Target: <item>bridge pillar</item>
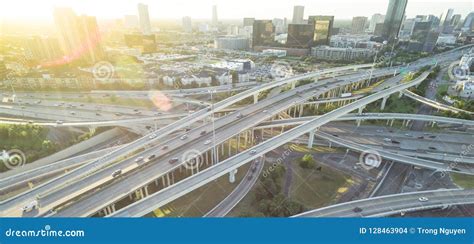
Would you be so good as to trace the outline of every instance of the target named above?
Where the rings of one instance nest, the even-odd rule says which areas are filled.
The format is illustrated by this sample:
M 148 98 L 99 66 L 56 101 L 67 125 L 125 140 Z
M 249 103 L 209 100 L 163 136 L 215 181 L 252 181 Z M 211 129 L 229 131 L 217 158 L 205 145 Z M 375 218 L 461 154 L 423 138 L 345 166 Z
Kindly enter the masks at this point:
M 296 81 L 292 81 L 294 82 L 291 82 L 291 89 L 295 89 L 296 85 Z
M 394 122 L 394 119 L 392 119 L 390 123 L 390 127 L 392 127 Z
M 253 95 L 254 104 L 256 104 L 258 101 L 258 93 L 257 93 Z
M 115 206 L 115 204 L 112 204 L 111 207 L 112 213 L 116 211 Z
M 356 119 L 357 125 L 358 128 L 360 125 L 362 120 L 361 119 L 358 119 L 357 121 Z
M 303 116 L 303 112 L 304 104 L 301 104 L 300 106 L 299 117 L 302 117 Z
M 309 136 L 307 148 L 312 148 L 313 146 L 314 140 L 315 130 L 313 130 L 309 132 Z
M 387 97 L 383 97 L 382 100 L 381 106 L 381 110 L 384 110 L 387 100 L 389 96 L 385 96 Z
M 229 181 L 230 183 L 234 183 L 235 181 L 235 176 L 238 171 L 238 169 L 235 169 L 230 172 L 229 173 Z
M 403 92 L 400 91 L 398 97 L 399 98 L 401 98 L 403 96 Z
M 237 147 L 236 145 L 237 154 L 239 152 L 240 142 L 240 132 L 237 136 Z
M 149 195 L 148 190 L 148 186 L 145 186 L 144 189 L 145 193 L 144 197 L 147 197 Z
M 358 113 L 359 115 L 362 114 L 363 110 L 364 108 L 365 110 L 365 106 L 363 106 L 358 109 Z

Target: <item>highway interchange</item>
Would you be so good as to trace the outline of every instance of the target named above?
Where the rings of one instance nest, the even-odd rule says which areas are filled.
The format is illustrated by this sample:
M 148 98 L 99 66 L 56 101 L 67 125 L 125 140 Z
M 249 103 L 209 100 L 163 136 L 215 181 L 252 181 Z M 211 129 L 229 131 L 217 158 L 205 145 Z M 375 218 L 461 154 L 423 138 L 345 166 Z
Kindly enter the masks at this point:
M 72 161 L 58 162 L 58 168 L 79 167 L 2 202 L 0 208 L 2 216 L 90 216 L 105 208 L 109 209 L 106 215 L 111 217 L 142 216 L 247 163 L 257 160 L 270 151 L 308 133 L 311 139 L 316 136 L 356 151 L 365 151 L 373 147 L 356 143 L 322 132 L 314 132 L 320 127 L 332 121 L 349 120 L 423 120 L 467 126 L 472 126 L 472 121 L 420 115 L 388 114 L 366 114 L 361 112 L 366 105 L 380 99 L 385 99 L 392 94 L 402 93 L 415 99 L 406 89 L 417 85 L 425 79 L 428 73 L 424 73 L 412 81 L 402 82 L 403 74 L 396 75 L 403 71 L 415 71 L 424 66 L 434 64 L 432 58 L 402 67 L 383 68 L 373 69 L 372 65 L 363 65 L 334 68 L 301 75 L 260 85 L 251 85 L 237 90 L 242 92 L 211 105 L 197 101 L 193 105 L 205 107 L 195 112 L 160 114 L 143 109 L 139 110 L 121 107 L 103 106 L 104 113 L 99 121 L 93 107 L 85 104 L 71 104 L 85 114 L 78 117 L 70 115 L 58 124 L 54 117 L 48 117 L 49 121 L 32 121 L 5 119 L 2 123 L 25 123 L 52 126 L 72 126 L 135 125 L 144 122 L 160 122 L 160 128 L 128 144 L 104 151 L 106 155 L 94 158 L 95 154 L 89 158 Z M 316 103 L 320 100 L 335 98 L 330 102 L 340 102 L 348 99 L 337 99 L 338 94 L 355 89 L 365 84 L 368 72 L 362 68 L 371 68 L 370 79 L 392 76 L 393 83 L 371 94 L 352 98 L 350 103 L 323 115 L 282 120 L 274 120 L 281 114 L 305 104 Z M 381 156 L 385 159 L 440 171 L 473 174 L 473 168 L 463 163 L 472 163 L 468 157 L 460 164 L 453 167 L 446 163 L 413 157 L 377 148 Z M 232 152 L 230 140 L 239 140 L 243 134 L 251 144 L 255 143 L 253 131 L 292 125 L 293 128 L 242 151 L 224 160 L 219 160 L 218 155 L 228 147 L 227 151 Z M 201 171 L 194 168 L 191 176 L 174 183 L 173 171 L 183 169 L 187 162 L 180 159 L 191 150 L 200 155 L 210 155 L 210 167 Z M 223 203 L 210 212 L 208 216 L 225 216 L 246 194 L 257 178 L 251 181 L 242 181 Z M 144 189 L 155 180 L 166 178 L 165 188 L 157 192 L 143 196 L 137 201 L 121 209 L 110 211 L 109 206 L 139 190 Z M 47 167 L 4 179 L 0 183 L 3 188 L 12 183 L 18 184 L 47 171 Z M 291 86 L 290 90 L 259 100 L 258 93 L 282 86 Z M 35 117 L 27 109 L 13 105 L 9 108 L 1 107 L 0 113 L 18 111 L 17 116 Z M 37 198 L 40 208 L 35 212 L 26 214 L 21 212 L 19 207 L 32 200 Z M 253 98 L 253 104 L 233 108 L 217 118 L 214 114 L 227 108 L 246 98 Z M 459 57 L 459 53 L 451 52 L 435 57 L 438 63 L 448 62 Z M 255 162 L 249 174 L 261 171 L 263 164 Z M 317 78 L 316 82 L 298 86 L 297 81 Z M 112 177 L 112 173 L 120 169 L 123 175 L 118 178 Z M 207 93 L 205 88 L 189 92 L 193 94 Z M 149 163 L 142 160 L 151 155 L 155 156 Z M 382 211 L 367 216 L 387 213 Z M 44 104 L 28 105 L 48 107 Z M 329 73 L 334 77 L 322 77 Z M 178 158 L 177 163 L 168 163 Z M 350 114 L 355 109 L 360 112 Z M 144 94 L 126 94 L 140 96 Z M 464 202 L 456 203 L 452 204 L 468 204 Z

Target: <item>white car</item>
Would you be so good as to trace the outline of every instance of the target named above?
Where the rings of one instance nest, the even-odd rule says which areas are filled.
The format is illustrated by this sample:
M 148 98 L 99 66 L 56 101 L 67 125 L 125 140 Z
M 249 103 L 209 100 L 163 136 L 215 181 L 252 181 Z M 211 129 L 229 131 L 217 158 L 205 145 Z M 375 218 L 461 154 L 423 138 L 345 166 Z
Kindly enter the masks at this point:
M 156 137 L 156 135 L 155 134 L 151 134 L 149 137 L 149 139 L 152 139 Z
M 256 154 L 258 152 L 255 150 L 251 150 L 250 153 L 252 155 Z
M 179 138 L 182 140 L 188 139 L 186 138 L 189 137 L 185 134 L 186 135 L 183 135 Z
M 204 143 L 204 145 L 207 145 L 211 143 L 211 140 L 206 140 Z
M 60 120 L 58 120 L 57 119 L 56 124 L 62 124 L 64 122 Z
M 135 160 L 135 162 L 137 162 L 142 161 L 144 157 L 140 156 L 139 158 L 138 156 Z
M 421 202 L 427 202 L 429 199 L 426 197 L 420 197 L 418 200 Z
M 38 202 L 35 200 L 22 207 L 22 211 L 25 212 L 29 212 L 33 210 L 38 206 Z

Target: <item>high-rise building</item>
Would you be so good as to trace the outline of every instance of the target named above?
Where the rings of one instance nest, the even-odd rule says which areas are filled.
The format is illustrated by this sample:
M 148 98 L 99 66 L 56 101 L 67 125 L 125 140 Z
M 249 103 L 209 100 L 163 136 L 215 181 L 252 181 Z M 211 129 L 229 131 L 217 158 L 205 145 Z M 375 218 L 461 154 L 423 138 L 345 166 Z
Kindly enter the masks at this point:
M 255 18 L 244 18 L 243 20 L 243 24 L 244 28 L 246 26 L 253 26 L 253 24 L 255 20 Z
M 372 15 L 369 26 L 368 30 L 373 33 L 375 29 L 376 24 L 381 23 L 383 23 L 385 16 L 381 14 L 377 13 L 377 14 Z
M 445 17 L 440 19 L 442 19 L 442 30 L 441 28 L 442 33 L 444 33 L 448 34 L 452 32 L 453 28 L 451 26 L 451 21 L 453 16 L 454 10 L 452 9 L 448 9 L 448 10 L 444 16 Z
M 384 25 L 384 23 L 377 23 L 374 29 L 374 30 L 373 34 L 378 37 L 381 37 L 383 33 Z
M 463 24 L 462 27 L 462 31 L 467 32 L 474 32 L 474 12 L 470 12 L 465 19 Z
M 409 51 L 424 52 L 430 52 L 432 51 L 434 47 L 432 44 L 432 40 L 428 39 L 430 32 L 432 23 L 429 21 L 419 21 L 414 23 L 414 25 L 410 41 L 408 47 Z
M 454 28 L 458 27 L 459 23 L 460 25 L 461 18 L 461 14 L 454 14 L 456 15 L 452 15 L 454 16 L 452 17 L 450 25 L 454 27 Z
M 432 23 L 432 24 L 431 28 L 434 29 L 438 29 L 440 22 L 440 18 L 434 15 L 428 15 L 427 20 L 427 21 L 431 21 Z
M 286 45 L 289 47 L 300 48 L 308 48 L 312 46 L 314 31 L 313 25 L 309 24 L 289 24 L 288 27 L 288 32 Z
M 218 26 L 218 18 L 217 9 L 217 5 L 213 5 L 212 10 L 212 25 L 214 26 Z
M 275 28 L 275 33 L 278 34 L 282 34 L 284 31 L 285 26 L 284 23 L 284 19 L 276 18 L 275 17 L 272 21 L 273 24 Z
M 407 4 L 408 0 L 389 0 L 387 11 L 385 16 L 384 25 L 383 29 L 382 34 L 383 39 L 390 41 L 390 42 L 397 38 L 404 17 Z
M 308 24 L 309 24 L 313 25 L 314 29 L 313 44 L 316 45 L 329 45 L 330 37 L 332 33 L 331 34 L 332 27 L 333 29 L 334 16 L 309 16 L 308 19 Z
M 140 3 L 137 6 L 138 10 L 138 14 L 139 18 L 140 26 L 142 33 L 147 35 L 151 33 L 151 26 L 148 9 L 148 5 L 147 5 Z
M 361 16 L 356 16 L 358 17 L 353 17 L 352 22 L 352 34 L 360 34 L 364 33 L 365 27 L 367 21 L 367 17 Z
M 292 23 L 295 24 L 303 24 L 304 16 L 304 6 L 294 6 L 293 12 L 293 16 Z
M 405 19 L 402 23 L 399 33 L 399 38 L 402 39 L 409 39 L 413 32 L 413 31 L 415 24 L 418 20 L 413 18 L 408 18 L 410 19 Z
M 183 30 L 187 33 L 191 33 L 193 28 L 192 29 L 192 24 L 191 17 L 187 16 L 186 16 L 182 18 L 182 22 Z
M 138 16 L 134 15 L 125 15 L 124 18 L 124 27 L 128 29 L 134 29 L 138 28 L 139 24 Z
M 101 40 L 96 18 L 88 16 L 77 16 L 71 8 L 56 8 L 54 11 L 54 20 L 60 36 L 60 42 L 65 60 L 70 61 L 78 59 L 82 59 L 88 62 L 95 62 L 103 58 L 104 54 L 101 44 Z
M 255 20 L 253 26 L 252 43 L 252 47 L 261 46 L 270 46 L 274 44 L 275 32 L 275 28 L 271 20 Z

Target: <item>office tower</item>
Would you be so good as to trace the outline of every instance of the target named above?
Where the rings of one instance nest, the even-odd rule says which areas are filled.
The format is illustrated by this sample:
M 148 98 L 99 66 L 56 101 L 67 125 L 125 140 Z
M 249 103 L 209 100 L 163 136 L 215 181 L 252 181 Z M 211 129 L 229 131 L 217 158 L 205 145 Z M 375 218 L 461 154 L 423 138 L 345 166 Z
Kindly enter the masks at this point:
M 303 24 L 304 14 L 304 6 L 294 6 L 293 14 L 293 18 L 292 23 L 295 24 Z
M 372 15 L 369 26 L 368 31 L 369 29 L 369 32 L 373 33 L 375 29 L 376 24 L 381 23 L 383 23 L 385 16 L 377 13 L 377 14 Z
M 452 17 L 450 25 L 454 27 L 455 28 L 460 24 L 461 18 L 461 14 L 454 14 L 456 15 L 452 15 L 454 16 Z
M 213 26 L 217 26 L 218 24 L 217 6 L 218 5 L 213 5 L 212 12 L 212 24 Z
M 244 28 L 246 26 L 253 26 L 253 24 L 255 20 L 255 18 L 244 18 L 243 20 L 243 24 Z
M 147 35 L 151 33 L 151 27 L 148 9 L 148 5 L 147 5 L 140 3 L 139 3 L 137 7 L 138 9 L 138 13 L 140 25 L 141 30 L 143 34 L 147 34 Z
M 428 15 L 427 20 L 427 21 L 431 21 L 432 23 L 432 24 L 431 28 L 433 29 L 437 29 L 439 26 L 440 22 L 440 18 L 436 16 L 432 15 Z
M 54 20 L 57 27 L 60 38 L 60 42 L 64 57 L 68 61 L 79 59 L 83 59 L 88 62 L 96 62 L 102 59 L 104 54 L 101 45 L 101 40 L 100 35 L 95 17 L 85 16 L 77 16 L 71 8 L 56 8 L 54 11 Z
M 398 35 L 402 22 L 403 21 L 408 0 L 389 0 L 387 11 L 385 16 L 384 25 L 383 29 L 382 34 L 383 39 L 387 40 L 390 42 L 396 39 Z
M 266 46 L 274 44 L 275 32 L 275 28 L 271 20 L 255 20 L 253 26 L 252 45 L 253 47 L 260 46 Z
M 134 15 L 125 15 L 123 18 L 123 23 L 125 28 L 130 29 L 134 29 L 138 28 L 138 16 Z
M 373 34 L 376 36 L 381 37 L 383 33 L 384 25 L 384 23 L 377 23 L 374 30 Z
M 333 27 L 334 17 L 335 16 L 309 16 L 308 19 L 308 24 L 312 24 L 314 28 L 313 45 L 329 45 L 330 36 L 332 35 L 331 31 Z
M 408 48 L 410 51 L 423 52 L 431 52 L 434 47 L 431 43 L 427 43 L 432 23 L 429 21 L 419 21 L 414 23 L 414 25 Z M 429 44 L 428 47 L 424 45 Z
M 462 30 L 466 32 L 474 32 L 474 12 L 470 12 L 465 19 L 463 24 L 462 26 Z
M 272 22 L 275 28 L 275 32 L 276 34 L 280 34 L 284 32 L 285 24 L 284 26 L 284 21 L 283 19 L 275 18 L 272 21 Z
M 400 26 L 399 37 L 402 38 L 410 38 L 411 34 L 412 35 L 415 24 L 417 21 L 417 19 L 409 18 L 411 19 L 405 19 L 402 23 L 401 28 Z
M 288 27 L 288 33 L 286 45 L 289 47 L 300 48 L 308 48 L 312 46 L 312 43 L 314 34 L 314 30 L 313 25 L 309 24 L 289 24 Z
M 418 19 L 420 21 L 426 21 L 427 20 L 427 16 L 425 15 L 416 15 L 415 19 Z
M 352 22 L 352 34 L 360 34 L 364 33 L 365 27 L 367 21 L 367 17 L 361 16 L 356 16 L 358 17 L 353 17 Z
M 191 17 L 187 16 L 186 16 L 182 18 L 182 22 L 183 30 L 188 33 L 191 33 L 192 31 L 192 24 Z

